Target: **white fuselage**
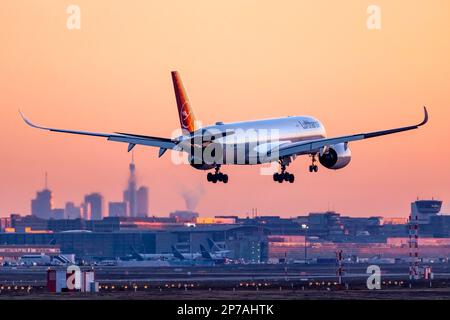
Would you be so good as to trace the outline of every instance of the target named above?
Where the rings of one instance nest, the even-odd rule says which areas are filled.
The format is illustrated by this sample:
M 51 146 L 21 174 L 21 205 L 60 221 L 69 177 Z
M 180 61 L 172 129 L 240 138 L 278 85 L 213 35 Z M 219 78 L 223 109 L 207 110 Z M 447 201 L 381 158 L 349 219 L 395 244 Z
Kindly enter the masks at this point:
M 276 161 L 277 157 L 267 157 L 268 153 L 278 148 L 284 144 L 326 138 L 326 132 L 324 127 L 321 122 L 314 118 L 309 116 L 294 116 L 289 117 L 230 123 L 217 123 L 213 125 L 205 127 L 199 130 L 213 134 L 230 133 L 227 135 L 216 139 L 213 144 L 203 149 L 204 163 L 211 164 L 208 157 L 211 153 L 215 163 L 228 164 L 258 164 Z M 198 166 L 198 169 L 207 169 L 208 165 Z

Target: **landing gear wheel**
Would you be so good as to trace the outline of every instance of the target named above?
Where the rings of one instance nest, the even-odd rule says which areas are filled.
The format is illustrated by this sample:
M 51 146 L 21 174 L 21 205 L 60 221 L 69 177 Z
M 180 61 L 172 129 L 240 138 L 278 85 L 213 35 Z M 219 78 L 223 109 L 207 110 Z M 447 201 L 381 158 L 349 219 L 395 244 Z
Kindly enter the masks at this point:
M 220 166 L 216 166 L 215 168 L 215 172 L 213 173 L 209 172 L 207 175 L 207 181 L 210 182 L 215 183 L 220 182 L 227 183 L 229 179 L 227 174 L 223 174 L 223 173 L 218 170 L 220 170 Z
M 279 174 L 278 177 L 277 181 L 280 183 L 282 183 L 284 180 L 284 178 L 282 174 Z
M 318 167 L 319 166 L 315 165 L 314 164 L 313 169 L 314 172 L 318 172 Z
M 289 180 L 288 178 L 289 183 L 293 183 L 295 179 L 295 176 L 293 174 L 289 174 Z
M 277 172 L 273 174 L 273 179 L 275 182 L 282 183 L 285 181 L 291 183 L 293 183 L 295 179 L 293 174 L 290 173 L 286 171 L 287 166 L 288 166 L 291 161 L 289 157 L 289 160 L 284 158 L 279 160 L 281 171 L 280 173 Z M 312 170 L 312 169 L 313 168 L 309 169 Z

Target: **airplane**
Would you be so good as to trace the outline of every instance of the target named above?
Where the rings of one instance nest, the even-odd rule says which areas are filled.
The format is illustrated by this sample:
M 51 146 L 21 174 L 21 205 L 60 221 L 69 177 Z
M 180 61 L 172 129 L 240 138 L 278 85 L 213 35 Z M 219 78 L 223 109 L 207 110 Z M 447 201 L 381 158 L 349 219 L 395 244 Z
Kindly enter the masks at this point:
M 123 258 L 130 258 L 134 259 L 138 261 L 145 261 L 158 260 L 162 261 L 179 260 L 194 260 L 202 257 L 202 254 L 197 252 L 195 253 L 181 253 L 176 247 L 172 245 L 171 247 L 172 253 L 161 253 L 149 254 L 139 253 L 135 248 L 131 247 L 131 254 L 127 257 Z
M 172 245 L 171 247 L 172 253 L 146 254 L 138 252 L 135 248 L 131 247 L 131 254 L 119 258 L 119 260 L 114 263 L 124 266 L 160 267 L 163 266 L 190 266 L 194 265 L 205 266 L 209 266 L 221 263 L 226 263 L 230 261 L 229 259 L 213 256 L 209 258 L 205 258 L 204 253 L 194 252 L 196 253 L 182 253 Z
M 176 247 L 172 245 L 171 247 L 173 254 L 174 257 L 180 260 L 196 260 L 202 257 L 202 254 L 200 253 L 181 253 Z
M 219 254 L 215 254 L 207 251 L 205 247 L 204 246 L 200 244 L 200 247 L 202 258 L 208 261 L 212 261 L 216 264 L 222 264 L 229 263 L 231 260 Z
M 324 125 L 318 120 L 311 116 L 298 116 L 228 123 L 217 122 L 213 125 L 201 127 L 196 120 L 178 71 L 172 71 L 171 74 L 182 133 L 173 138 L 157 137 L 123 132 L 105 133 L 70 130 L 45 127 L 33 124 L 19 111 L 25 123 L 34 128 L 56 132 L 101 137 L 111 141 L 127 143 L 129 152 L 137 145 L 149 146 L 159 148 L 159 158 L 168 150 L 181 151 L 187 153 L 187 161 L 193 168 L 201 170 L 215 170 L 207 173 L 207 180 L 213 183 L 222 182 L 226 184 L 229 180 L 228 175 L 220 171 L 222 165 L 251 165 L 278 162 L 280 171 L 273 174 L 273 181 L 280 183 L 285 182 L 293 183 L 295 179 L 294 175 L 286 170 L 290 163 L 298 156 L 309 155 L 313 161 L 309 167 L 310 172 L 318 172 L 317 159 L 324 168 L 335 170 L 345 168 L 351 160 L 350 142 L 392 134 L 419 128 L 428 122 L 428 113 L 425 106 L 423 121 L 418 124 L 385 130 L 332 137 L 327 137 Z
M 139 261 L 160 260 L 162 260 L 161 261 L 174 259 L 174 254 L 172 253 L 166 253 L 148 254 L 140 253 L 133 247 L 131 247 L 131 253 L 130 257 L 138 261 Z
M 208 245 L 210 249 L 210 252 L 214 255 L 226 258 L 227 258 L 229 254 L 230 256 L 231 250 L 228 250 L 220 248 L 212 239 L 208 238 L 207 239 Z

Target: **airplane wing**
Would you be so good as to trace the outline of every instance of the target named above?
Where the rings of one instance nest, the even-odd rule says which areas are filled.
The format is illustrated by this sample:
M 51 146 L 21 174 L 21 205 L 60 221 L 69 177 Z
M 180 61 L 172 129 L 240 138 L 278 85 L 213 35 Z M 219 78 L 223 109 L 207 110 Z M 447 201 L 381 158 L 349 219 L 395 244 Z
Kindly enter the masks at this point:
M 317 152 L 318 149 L 323 151 L 326 147 L 337 144 L 377 137 L 385 135 L 397 133 L 410 130 L 416 129 L 424 125 L 428 122 L 428 113 L 426 107 L 424 107 L 424 118 L 422 122 L 416 125 L 409 126 L 373 132 L 356 134 L 337 137 L 312 140 L 308 141 L 304 141 L 286 144 L 280 146 L 275 152 L 277 152 L 280 158 L 288 156 Z M 271 152 L 273 155 L 274 151 Z
M 70 130 L 51 128 L 39 126 L 34 124 L 30 121 L 19 111 L 25 123 L 34 128 L 55 132 L 93 136 L 106 138 L 108 141 L 112 141 L 126 143 L 128 144 L 128 151 L 131 151 L 135 145 L 142 145 L 156 147 L 160 148 L 159 156 L 162 156 L 167 149 L 174 149 L 177 143 L 168 138 L 141 135 L 125 133 L 121 133 L 117 132 L 113 134 L 93 132 Z

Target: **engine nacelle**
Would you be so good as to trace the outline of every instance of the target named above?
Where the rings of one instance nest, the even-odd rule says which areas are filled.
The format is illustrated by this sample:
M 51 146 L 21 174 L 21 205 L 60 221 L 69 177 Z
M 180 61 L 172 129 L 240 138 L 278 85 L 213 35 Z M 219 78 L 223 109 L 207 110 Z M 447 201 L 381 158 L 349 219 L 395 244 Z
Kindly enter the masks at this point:
M 329 169 L 340 169 L 346 166 L 350 163 L 351 159 L 351 153 L 350 149 L 346 143 L 342 143 L 334 145 L 327 148 L 327 151 L 323 155 L 319 155 L 319 162 L 325 167 Z

